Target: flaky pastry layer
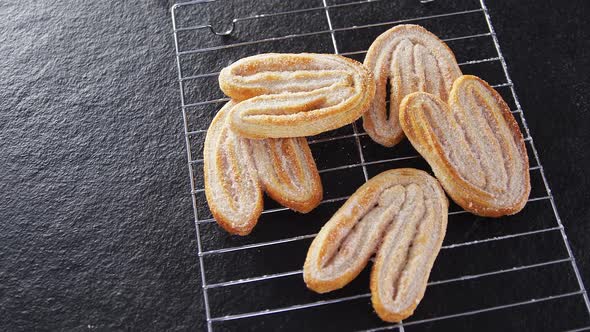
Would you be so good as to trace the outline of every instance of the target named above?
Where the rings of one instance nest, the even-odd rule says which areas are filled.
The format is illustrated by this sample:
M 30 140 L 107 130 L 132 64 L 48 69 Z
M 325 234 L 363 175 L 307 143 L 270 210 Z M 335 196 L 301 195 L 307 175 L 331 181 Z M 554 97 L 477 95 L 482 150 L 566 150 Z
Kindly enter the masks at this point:
M 371 73 L 358 62 L 338 55 L 301 53 L 302 54 L 283 54 L 269 53 L 244 58 L 223 69 L 219 77 L 219 84 L 224 93 L 239 102 L 234 109 L 230 118 L 230 126 L 236 133 L 249 138 L 273 138 L 310 136 L 341 127 L 358 119 L 366 110 L 374 95 L 375 85 Z
M 204 148 L 204 167 L 205 193 L 211 211 L 218 224 L 231 234 L 248 235 L 257 222 L 263 208 L 263 191 L 282 205 L 298 212 L 307 213 L 321 203 L 323 190 L 319 174 L 307 142 L 304 138 L 294 138 L 251 140 L 236 135 L 229 127 L 229 117 L 236 104 L 230 100 L 218 113 L 208 129 Z
M 419 91 L 432 93 L 446 101 L 453 82 L 461 73 L 454 55 L 447 45 L 436 36 L 420 26 L 416 25 L 398 25 L 380 35 L 370 47 L 365 58 L 364 65 L 372 71 L 376 84 L 376 92 L 368 111 L 363 116 L 363 126 L 371 138 L 379 144 L 390 147 L 398 143 L 405 136 L 398 121 L 399 107 L 403 98 L 410 93 Z M 390 86 L 390 101 L 388 114 L 386 99 L 388 82 Z
M 370 284 L 374 309 L 383 320 L 394 322 L 405 318 L 412 314 L 424 294 L 430 270 L 439 251 L 446 231 L 448 202 L 441 187 L 435 179 L 423 171 L 405 168 L 387 171 L 375 176 L 357 190 L 323 227 L 310 246 L 304 266 L 304 279 L 308 287 L 317 292 L 322 293 L 341 288 L 354 279 L 364 268 L 373 254 L 377 253 L 371 274 Z
M 409 140 L 419 153 L 424 157 L 447 192 L 455 202 L 466 210 L 477 215 L 495 217 L 516 213 L 522 209 L 526 203 L 530 192 L 530 182 L 528 156 L 522 134 L 508 106 L 499 94 L 483 80 L 475 76 L 465 75 L 455 81 L 449 96 L 448 104 L 436 96 L 425 93 L 410 94 L 403 100 L 400 113 L 400 122 Z

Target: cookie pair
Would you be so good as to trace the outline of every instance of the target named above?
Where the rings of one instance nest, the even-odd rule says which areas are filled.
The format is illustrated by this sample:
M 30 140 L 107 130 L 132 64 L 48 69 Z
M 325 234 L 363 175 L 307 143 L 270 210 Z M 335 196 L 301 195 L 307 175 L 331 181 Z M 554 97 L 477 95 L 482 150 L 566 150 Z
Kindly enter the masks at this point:
M 207 131 L 204 153 L 205 191 L 210 209 L 217 222 L 230 234 L 249 235 L 263 210 L 263 192 L 284 206 L 302 213 L 307 213 L 317 206 L 322 198 L 322 187 L 318 171 L 305 137 L 341 127 L 358 119 L 366 110 L 374 95 L 375 85 L 371 74 L 358 62 L 336 55 L 312 54 L 263 54 L 242 59 L 222 70 L 219 77 L 220 88 L 233 99 L 220 110 Z
M 527 153 L 523 138 L 516 121 L 501 96 L 483 80 L 474 76 L 462 75 L 453 53 L 444 42 L 423 28 L 416 25 L 400 25 L 389 30 L 378 37 L 369 49 L 364 63 L 374 74 L 377 88 L 375 97 L 363 118 L 364 128 L 373 140 L 385 146 L 393 146 L 406 135 L 415 148 L 428 162 L 437 178 L 454 201 L 466 210 L 477 215 L 495 217 L 517 213 L 524 207 L 530 192 L 530 184 Z M 386 86 L 389 81 L 390 87 L 389 115 L 387 114 L 386 95 Z

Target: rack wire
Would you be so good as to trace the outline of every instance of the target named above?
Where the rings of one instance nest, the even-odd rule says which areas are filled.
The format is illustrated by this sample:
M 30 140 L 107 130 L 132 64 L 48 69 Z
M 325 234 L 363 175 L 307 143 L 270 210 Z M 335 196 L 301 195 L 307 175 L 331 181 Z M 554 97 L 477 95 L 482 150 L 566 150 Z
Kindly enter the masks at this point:
M 304 321 L 306 329 L 313 329 L 319 315 L 327 315 L 316 327 L 332 326 L 342 312 L 355 321 L 341 328 L 374 331 L 396 329 L 400 331 L 415 330 L 444 322 L 464 322 L 470 318 L 486 320 L 497 315 L 500 322 L 510 311 L 547 310 L 550 315 L 559 315 L 561 310 L 578 313 L 575 318 L 559 322 L 555 328 L 580 331 L 590 329 L 590 302 L 521 107 L 484 0 L 460 0 L 451 6 L 439 1 L 372 0 L 318 0 L 303 2 L 266 1 L 276 10 L 266 11 L 246 2 L 240 4 L 247 12 L 232 18 L 222 30 L 202 19 L 220 20 L 219 10 L 234 0 L 196 0 L 176 4 L 171 9 L 181 103 L 202 283 L 207 330 L 248 328 L 267 329 L 274 324 L 295 328 Z M 244 238 L 227 235 L 217 228 L 204 200 L 201 150 L 206 129 L 215 113 L 228 99 L 218 94 L 215 82 L 220 69 L 241 57 L 269 51 L 284 52 L 312 51 L 329 52 L 362 60 L 368 44 L 354 43 L 360 35 L 370 42 L 381 31 L 400 23 L 417 23 L 436 29 L 447 43 L 459 42 L 469 51 L 459 64 L 465 73 L 473 71 L 492 83 L 508 102 L 525 136 L 531 167 L 532 193 L 526 208 L 518 215 L 491 221 L 471 215 L 455 205 L 450 206 L 449 229 L 425 296 L 415 315 L 403 322 L 391 325 L 381 322 L 371 313 L 366 270 L 346 289 L 323 295 L 314 294 L 305 289 L 301 276 L 302 261 L 309 243 L 322 225 L 359 185 L 384 169 L 407 166 L 430 169 L 407 142 L 387 151 L 373 143 L 357 123 L 332 132 L 308 138 L 326 190 L 326 199 L 310 215 L 300 215 L 267 201 L 259 224 L 250 236 Z M 451 309 L 441 308 L 442 298 L 454 297 L 457 290 L 468 292 L 471 298 Z M 514 282 L 525 289 L 529 279 L 540 284 L 519 293 L 516 288 L 502 292 L 503 285 Z M 323 160 L 322 155 L 333 149 L 341 149 L 342 160 Z M 485 299 L 489 285 L 495 285 L 493 299 Z M 403 9 L 396 11 L 382 15 L 381 7 Z M 244 297 L 256 296 L 255 304 L 245 304 Z M 500 258 L 494 257 L 492 250 L 504 250 Z M 280 256 L 281 252 L 298 258 L 290 260 Z M 348 22 L 347 16 L 356 17 L 358 24 Z

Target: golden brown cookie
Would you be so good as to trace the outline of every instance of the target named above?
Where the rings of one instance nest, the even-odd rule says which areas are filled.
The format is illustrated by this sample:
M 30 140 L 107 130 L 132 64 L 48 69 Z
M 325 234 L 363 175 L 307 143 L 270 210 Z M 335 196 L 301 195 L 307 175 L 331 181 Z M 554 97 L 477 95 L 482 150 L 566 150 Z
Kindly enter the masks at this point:
M 455 81 L 449 96 L 449 105 L 434 95 L 423 93 L 415 93 L 408 96 L 402 102 L 400 114 L 400 123 L 413 146 L 428 161 L 436 176 L 452 199 L 464 209 L 477 215 L 495 217 L 517 213 L 523 208 L 527 201 L 530 191 L 529 164 L 525 144 L 518 125 L 509 108 L 500 95 L 484 81 L 475 76 L 465 75 Z
M 368 111 L 363 116 L 363 125 L 368 134 L 375 142 L 388 147 L 395 145 L 403 138 L 404 134 L 398 121 L 399 106 L 403 98 L 410 93 L 419 91 L 432 93 L 446 101 L 453 82 L 461 73 L 454 55 L 447 45 L 436 36 L 420 26 L 416 25 L 398 25 L 380 35 L 370 47 L 365 58 L 364 65 L 372 71 L 376 84 L 376 92 Z M 388 81 L 390 85 L 390 94 L 389 113 L 387 113 L 386 97 Z
M 405 168 L 386 171 L 372 178 L 356 191 L 323 227 L 310 246 L 304 266 L 304 279 L 308 287 L 317 292 L 322 293 L 341 288 L 354 279 L 364 268 L 372 255 L 377 252 L 376 258 L 371 275 L 371 289 L 373 305 L 378 315 L 384 320 L 392 322 L 401 320 L 411 315 L 423 296 L 431 268 L 440 249 L 446 231 L 448 207 L 448 202 L 441 187 L 435 179 L 423 171 Z
M 204 175 L 206 197 L 211 211 L 218 224 L 231 234 L 246 235 L 252 231 L 263 209 L 263 189 L 272 198 L 284 206 L 303 213 L 309 212 L 319 204 L 322 198 L 322 187 L 318 171 L 306 140 L 302 138 L 252 140 L 240 137 L 229 129 L 228 119 L 235 106 L 235 102 L 229 101 L 218 113 L 208 129 L 204 148 Z
M 231 128 L 240 135 L 250 138 L 273 138 L 310 136 L 341 127 L 356 120 L 366 111 L 375 91 L 375 84 L 369 71 L 358 62 L 338 55 L 322 54 L 277 54 L 271 53 L 244 58 L 223 69 L 219 77 L 219 84 L 224 93 L 240 103 L 235 107 L 230 119 Z
M 320 177 L 314 160 L 307 142 L 305 138 L 283 138 L 281 139 L 270 139 L 248 140 L 251 146 L 260 181 L 265 191 L 270 197 L 284 206 L 302 213 L 306 213 L 312 210 L 322 201 L 323 191 Z

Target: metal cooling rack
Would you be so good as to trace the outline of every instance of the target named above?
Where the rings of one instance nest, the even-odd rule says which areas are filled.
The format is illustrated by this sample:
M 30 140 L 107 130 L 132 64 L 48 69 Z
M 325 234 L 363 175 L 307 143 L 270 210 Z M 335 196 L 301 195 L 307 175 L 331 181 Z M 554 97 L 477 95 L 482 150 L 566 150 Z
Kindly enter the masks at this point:
M 259 3 L 244 1 L 235 6 L 233 0 L 199 0 L 175 4 L 171 10 L 189 169 L 207 326 L 208 330 L 249 328 L 266 329 L 276 326 L 307 328 L 339 328 L 331 324 L 343 315 L 351 320 L 340 329 L 367 330 L 418 330 L 442 323 L 485 322 L 490 319 L 510 319 L 510 313 L 544 312 L 553 315 L 563 308 L 578 315 L 578 322 L 568 325 L 566 320 L 556 329 L 583 330 L 590 329 L 590 303 L 518 99 L 496 36 L 488 10 L 483 0 L 460 0 L 451 6 L 442 1 L 367 0 L 319 0 L 303 2 L 265 1 Z M 322 295 L 312 294 L 303 284 L 300 269 L 309 243 L 322 225 L 352 192 L 367 179 L 385 169 L 408 166 L 429 169 L 407 142 L 386 150 L 373 143 L 358 123 L 308 139 L 319 168 L 326 191 L 326 198 L 315 211 L 307 215 L 299 215 L 269 201 L 253 234 L 244 238 L 229 236 L 217 228 L 207 208 L 203 190 L 202 169 L 202 144 L 210 120 L 228 99 L 219 94 L 216 77 L 220 69 L 241 57 L 266 52 L 330 52 L 362 60 L 368 44 L 356 41 L 364 38 L 370 41 L 384 30 L 401 23 L 414 23 L 423 25 L 452 44 L 463 72 L 476 74 L 492 83 L 511 106 L 525 136 L 531 167 L 532 193 L 526 208 L 518 215 L 492 221 L 470 215 L 453 204 L 450 209 L 447 237 L 431 276 L 426 295 L 414 316 L 399 324 L 389 325 L 380 321 L 371 310 L 367 270 L 345 289 Z M 501 291 L 507 283 L 514 283 L 526 288 L 528 283 L 539 283 L 529 291 Z M 330 150 L 336 150 L 343 159 L 322 158 Z M 472 297 L 445 305 L 445 297 Z M 467 50 L 462 56 L 457 50 Z M 352 17 L 352 23 L 343 17 Z

